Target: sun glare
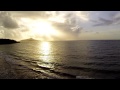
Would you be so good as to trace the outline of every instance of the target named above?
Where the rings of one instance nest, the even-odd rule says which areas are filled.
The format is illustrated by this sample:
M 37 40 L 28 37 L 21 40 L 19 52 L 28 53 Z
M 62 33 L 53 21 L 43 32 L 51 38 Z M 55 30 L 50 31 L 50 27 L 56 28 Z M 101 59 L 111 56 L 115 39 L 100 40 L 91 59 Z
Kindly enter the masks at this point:
M 50 46 L 49 42 L 42 42 L 41 45 L 41 50 L 42 50 L 44 55 L 49 55 L 50 53 Z
M 57 39 L 54 37 L 58 37 L 62 35 L 62 32 L 58 31 L 60 30 L 56 30 L 56 28 L 52 25 L 51 21 L 50 23 L 48 19 L 48 22 L 47 20 L 39 19 L 36 20 L 35 18 L 35 20 L 26 18 L 21 18 L 21 20 L 27 27 L 30 31 L 29 34 L 35 38 L 36 39 L 43 41 L 53 41 Z
M 35 32 L 40 35 L 43 36 L 49 37 L 49 36 L 57 34 L 56 30 L 54 29 L 50 23 L 44 21 L 40 22 L 39 21 L 34 23 L 33 22 L 32 28 L 34 31 Z
M 51 53 L 51 44 L 48 42 L 44 42 L 40 43 L 40 52 L 41 50 L 43 55 L 39 57 L 41 58 L 40 59 L 44 61 L 45 62 L 49 62 L 51 59 L 50 55 Z
M 33 22 L 29 23 L 29 26 L 32 32 L 30 33 L 33 33 L 35 35 L 39 35 L 39 38 L 36 39 L 39 39 L 40 37 L 40 40 L 45 41 L 50 41 L 54 40 L 54 36 L 58 36 L 62 33 L 58 32 L 59 31 L 55 29 L 51 24 L 52 23 L 42 20 L 34 20 Z

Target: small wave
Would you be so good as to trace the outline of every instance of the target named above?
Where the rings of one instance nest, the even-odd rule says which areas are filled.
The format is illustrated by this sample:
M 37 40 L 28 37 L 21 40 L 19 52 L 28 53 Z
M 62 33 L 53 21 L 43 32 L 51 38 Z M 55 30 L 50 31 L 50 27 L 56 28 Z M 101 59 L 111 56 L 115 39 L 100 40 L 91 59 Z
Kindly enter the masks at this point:
M 63 68 L 74 69 L 82 70 L 88 72 L 94 72 L 105 73 L 109 73 L 120 74 L 120 71 L 118 70 L 114 71 L 116 70 L 111 70 L 99 69 L 90 68 L 82 67 L 75 67 L 71 66 L 67 66 Z
M 85 76 L 76 76 L 76 79 L 94 79 L 96 78 L 92 78 Z
M 40 66 L 40 63 L 38 67 L 36 64 L 37 69 L 33 69 L 36 71 L 36 70 L 39 71 L 44 70 L 44 72 L 48 72 L 49 75 L 50 73 L 55 74 L 52 76 L 56 75 L 63 78 L 64 77 L 72 78 L 76 78 L 76 76 L 71 74 L 66 73 L 58 71 L 56 71 L 58 70 L 52 67 L 49 67 L 49 65 L 43 65 L 41 64 Z M 34 65 L 35 65 L 35 64 L 34 63 Z M 56 68 L 57 68 L 57 67 L 56 66 Z

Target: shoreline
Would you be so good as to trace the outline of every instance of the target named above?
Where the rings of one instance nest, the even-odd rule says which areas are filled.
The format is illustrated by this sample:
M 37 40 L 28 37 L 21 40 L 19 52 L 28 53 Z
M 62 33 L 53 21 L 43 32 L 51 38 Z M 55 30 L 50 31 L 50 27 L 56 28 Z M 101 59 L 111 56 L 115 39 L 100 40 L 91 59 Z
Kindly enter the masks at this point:
M 18 64 L 14 64 L 10 62 L 8 62 L 0 56 L 0 79 L 50 79 L 50 78 L 43 75 L 42 73 L 33 71 L 32 69 L 27 68 L 22 65 Z
M 11 72 L 11 68 L 7 62 L 6 64 L 6 61 L 2 58 L 0 56 L 0 79 L 15 79 L 15 77 L 13 76 L 15 76 L 13 72 Z

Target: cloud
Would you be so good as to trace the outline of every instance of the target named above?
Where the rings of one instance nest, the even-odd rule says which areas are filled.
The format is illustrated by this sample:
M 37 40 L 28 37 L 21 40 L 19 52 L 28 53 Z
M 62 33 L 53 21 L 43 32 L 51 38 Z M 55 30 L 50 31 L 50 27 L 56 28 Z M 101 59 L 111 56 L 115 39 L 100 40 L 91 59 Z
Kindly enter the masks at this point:
M 115 22 L 112 20 L 108 20 L 100 17 L 99 20 L 100 21 L 92 26 L 104 26 L 113 24 Z M 97 21 L 96 20 L 96 22 L 97 22 Z
M 116 24 L 120 24 L 120 12 L 118 13 L 114 16 L 114 20 Z
M 103 12 L 99 12 L 99 14 L 98 15 L 103 17 L 99 17 L 95 20 L 92 19 L 90 20 L 93 24 L 93 26 L 105 26 L 117 24 L 120 24 L 120 12 L 118 11 L 107 11 L 105 12 L 104 10 Z M 94 25 L 94 23 L 95 23 L 95 24 Z
M 108 26 L 118 24 L 116 25 L 120 24 L 120 12 L 118 11 L 11 11 L 3 12 L 4 11 L 0 12 L 0 28 L 2 31 L 6 31 L 3 33 L 8 33 L 4 36 L 11 38 L 9 37 L 13 38 L 17 37 L 18 39 L 19 37 L 24 38 L 31 37 L 42 38 L 42 36 L 35 34 L 34 30 L 35 30 L 34 26 L 37 26 L 34 24 L 38 24 L 39 25 L 39 22 L 44 21 L 49 23 L 57 30 L 63 33 L 65 37 L 79 38 L 78 35 L 85 31 L 89 32 L 90 33 L 93 27 L 101 26 Z M 61 36 L 57 35 L 59 36 L 52 36 L 52 38 L 57 39 L 64 39 L 66 38 Z M 37 27 L 39 28 L 39 26 Z M 101 27 L 103 28 L 105 27 Z M 3 34 L 2 32 L 1 34 Z
M 34 12 L 33 13 L 35 14 L 31 14 L 32 16 L 30 17 L 36 17 L 36 20 L 40 18 L 44 19 L 45 20 L 50 22 L 55 29 L 63 33 L 64 33 L 64 35 L 65 37 L 64 37 L 58 36 L 57 38 L 62 39 L 62 38 L 65 39 L 66 36 L 67 37 L 78 38 L 78 36 L 81 32 L 82 29 L 83 31 L 83 27 L 80 25 L 83 19 L 81 18 L 85 17 L 85 12 L 84 14 L 80 13 L 73 11 L 75 12 L 67 11 L 69 12 L 65 11 L 67 12 L 63 11 L 55 11 L 49 12 L 45 11 L 47 12 L 41 12 L 41 14 L 37 12 L 38 13 Z M 56 36 L 52 36 L 52 38 L 56 39 L 56 38 Z M 30 14 L 31 12 L 26 12 L 26 16 L 27 14 L 28 13 Z M 36 36 L 32 36 L 35 37 L 39 37 L 37 34 Z M 82 14 L 81 16 L 79 15 Z M 44 17 L 45 16 L 47 17 Z
M 38 19 L 42 18 L 43 19 L 48 20 L 52 23 L 54 24 L 55 22 L 57 26 L 57 23 L 59 24 L 58 26 L 62 24 L 60 24 L 63 20 L 63 22 L 64 25 L 62 26 L 68 27 L 68 26 L 72 27 L 79 26 L 81 21 L 82 16 L 83 17 L 84 17 L 88 18 L 86 16 L 88 15 L 84 12 L 74 11 L 38 11 L 40 12 L 36 11 L 24 11 L 26 12 L 22 11 L 17 11 L 19 12 L 13 12 L 13 16 L 20 17 L 18 18 L 24 17 L 25 19 L 25 17 L 35 20 L 35 18 Z
M 11 11 L 9 12 L 14 14 L 12 15 L 18 18 L 24 17 L 25 18 L 37 19 L 40 18 L 44 19 L 54 16 L 59 15 L 59 11 Z
M 58 30 L 64 34 L 63 37 L 59 36 L 58 37 L 59 39 L 57 40 L 62 39 L 60 40 L 64 39 L 62 40 L 67 39 L 78 39 L 81 32 L 84 28 L 80 26 L 69 24 L 71 23 L 65 23 L 67 22 L 63 23 L 54 22 L 52 25 L 53 25 L 56 30 Z M 53 37 L 54 39 L 54 36 Z M 55 38 L 56 40 L 56 37 Z
M 15 18 L 17 17 L 15 17 L 9 12 L 5 11 L 1 11 L 0 14 L 0 38 L 4 38 L 13 39 L 19 40 L 23 38 L 29 36 L 26 34 L 25 36 L 25 33 L 29 31 L 27 27 L 23 24 L 24 25 L 20 24 L 19 24 L 18 20 Z
M 1 21 L 0 22 L 1 26 L 5 27 L 3 28 L 14 29 L 19 27 L 19 26 L 17 22 L 11 15 L 9 12 L 0 12 L 0 19 Z
M 39 16 L 44 15 L 45 11 L 39 11 L 41 12 L 35 11 L 10 11 L 8 12 L 13 13 L 14 16 L 19 17 L 29 17 L 27 16 L 31 17 L 35 16 L 35 17 Z
M 4 19 L 2 23 L 4 23 L 2 25 L 6 28 L 12 28 L 10 29 L 18 28 L 19 27 L 16 21 L 13 19 L 9 17 L 8 17 L 4 18 Z
M 106 26 L 116 24 L 114 23 L 119 22 L 120 21 L 120 17 L 118 18 L 117 18 L 110 20 L 103 18 L 101 18 L 100 16 L 99 21 L 90 20 L 95 23 L 97 23 L 92 26 Z M 117 24 L 118 24 L 119 23 L 117 23 Z

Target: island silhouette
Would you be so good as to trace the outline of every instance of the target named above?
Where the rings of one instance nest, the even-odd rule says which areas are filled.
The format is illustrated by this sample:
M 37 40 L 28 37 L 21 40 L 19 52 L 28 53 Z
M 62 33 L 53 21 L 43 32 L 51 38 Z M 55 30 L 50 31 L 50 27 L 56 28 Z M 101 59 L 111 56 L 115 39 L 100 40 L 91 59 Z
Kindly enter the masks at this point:
M 23 41 L 35 41 L 35 39 L 31 38 L 27 38 L 29 39 L 20 40 Z
M 33 38 L 27 38 L 29 39 L 25 39 L 21 40 L 21 42 L 28 41 L 41 41 Z
M 0 39 L 0 45 L 3 44 L 9 44 L 20 43 L 16 41 L 17 40 L 7 39 Z

